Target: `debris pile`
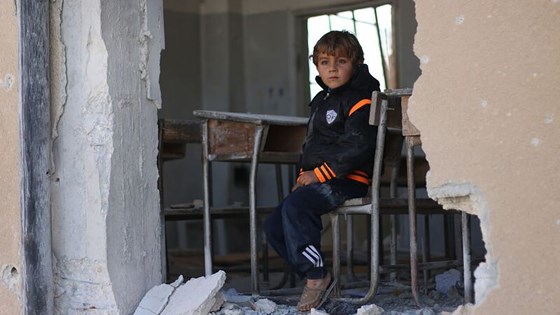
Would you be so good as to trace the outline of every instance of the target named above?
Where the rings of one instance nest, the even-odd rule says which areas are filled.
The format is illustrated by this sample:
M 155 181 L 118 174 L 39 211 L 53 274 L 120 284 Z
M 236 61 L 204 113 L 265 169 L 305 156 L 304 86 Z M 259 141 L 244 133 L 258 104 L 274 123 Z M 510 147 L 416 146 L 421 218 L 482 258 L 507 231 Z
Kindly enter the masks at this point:
M 141 301 L 134 315 L 284 315 L 295 315 L 300 314 L 295 305 L 291 299 L 277 299 L 273 297 L 268 298 L 244 295 L 239 293 L 234 289 L 222 290 L 226 277 L 225 271 L 220 271 L 210 276 L 191 279 L 185 283 L 182 275 L 172 284 L 161 284 L 152 288 Z M 423 290 L 424 294 L 420 294 L 420 301 L 423 307 L 417 306 L 410 291 L 397 288 L 380 290 L 373 300 L 371 304 L 361 306 L 334 300 L 327 301 L 321 309 L 311 309 L 311 315 L 404 315 L 431 315 L 442 314 L 455 311 L 464 301 L 457 289 L 461 276 L 458 270 L 453 269 L 436 276 L 435 288 Z

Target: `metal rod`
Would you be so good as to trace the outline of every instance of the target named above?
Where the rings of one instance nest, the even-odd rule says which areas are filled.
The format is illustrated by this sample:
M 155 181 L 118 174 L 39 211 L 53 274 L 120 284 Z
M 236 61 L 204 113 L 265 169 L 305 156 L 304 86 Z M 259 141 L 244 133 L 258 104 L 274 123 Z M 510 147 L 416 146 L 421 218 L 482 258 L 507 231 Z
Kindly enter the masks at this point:
M 423 255 L 425 255 L 423 263 L 427 263 L 426 262 L 431 260 L 431 246 L 430 241 L 431 243 L 430 230 L 430 218 L 428 214 L 424 214 L 424 236 L 422 245 L 423 247 Z M 427 287 L 427 279 L 428 279 L 430 275 L 430 271 L 425 269 L 424 269 L 423 273 L 425 286 L 426 285 Z
M 390 249 L 390 264 L 393 265 L 397 264 L 397 216 L 395 215 L 390 215 L 391 236 Z M 390 282 L 396 282 L 397 278 L 397 276 L 396 272 L 392 272 L 390 275 Z
M 258 160 L 263 134 L 264 126 L 258 124 L 255 129 L 253 151 L 251 162 L 249 193 L 249 209 L 250 231 L 250 241 L 251 263 L 251 286 L 253 295 L 258 295 L 259 291 L 258 282 L 257 239 L 256 222 L 256 181 L 258 164 Z
M 415 145 L 414 141 L 414 137 L 408 136 L 406 137 L 407 151 L 407 173 L 408 193 L 409 215 L 410 251 L 411 281 L 411 285 L 412 293 L 417 305 L 421 308 L 421 304 L 419 300 L 418 291 L 417 249 L 416 230 L 416 206 L 415 202 L 416 196 L 415 188 L 413 154 L 413 149 Z
M 346 252 L 346 265 L 347 277 L 348 281 L 354 280 L 353 263 L 353 230 L 354 216 L 350 216 L 346 218 L 346 237 L 347 241 Z
M 466 212 L 461 213 L 462 225 L 462 230 L 463 252 L 463 258 L 464 280 L 464 297 L 465 303 L 473 303 L 472 290 L 471 266 L 470 243 L 470 233 L 468 223 L 468 216 Z
M 333 263 L 333 275 L 338 281 L 336 282 L 333 294 L 333 297 L 338 297 L 340 294 L 339 287 L 340 289 L 340 241 L 339 220 L 338 215 L 335 211 L 330 214 L 333 239 L 332 259 Z
M 204 120 L 201 131 L 202 139 L 202 150 L 203 152 L 202 157 L 203 171 L 204 205 L 203 222 L 204 220 L 204 257 L 205 275 L 208 276 L 212 274 L 212 254 L 211 231 L 210 202 L 209 173 L 209 165 L 208 156 L 209 152 L 208 133 L 208 120 Z

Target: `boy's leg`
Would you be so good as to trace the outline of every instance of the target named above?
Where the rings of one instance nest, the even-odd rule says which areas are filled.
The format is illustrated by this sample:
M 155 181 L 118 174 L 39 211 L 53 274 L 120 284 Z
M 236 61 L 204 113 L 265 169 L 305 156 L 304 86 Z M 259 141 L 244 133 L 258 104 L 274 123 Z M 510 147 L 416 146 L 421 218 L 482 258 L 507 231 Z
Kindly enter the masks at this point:
M 321 216 L 329 212 L 341 204 L 347 199 L 366 195 L 368 186 L 349 180 L 333 180 L 323 184 L 314 184 L 298 188 L 286 198 L 281 206 L 281 216 L 283 227 L 283 234 L 288 257 L 300 276 L 309 279 L 323 279 L 327 275 L 320 243 L 322 226 Z
M 276 251 L 278 255 L 282 258 L 289 264 L 291 264 L 286 247 L 285 242 L 282 220 L 282 211 L 283 201 L 267 218 L 264 225 L 267 241 L 272 248 Z

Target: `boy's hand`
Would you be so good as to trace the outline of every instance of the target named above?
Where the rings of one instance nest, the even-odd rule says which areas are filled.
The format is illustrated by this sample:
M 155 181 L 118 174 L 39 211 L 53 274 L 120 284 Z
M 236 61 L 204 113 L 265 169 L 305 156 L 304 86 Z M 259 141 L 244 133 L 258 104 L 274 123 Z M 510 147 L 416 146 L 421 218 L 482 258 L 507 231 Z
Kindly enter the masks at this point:
M 319 179 L 318 179 L 313 171 L 306 171 L 302 173 L 301 173 L 299 177 L 297 179 L 297 184 L 301 186 L 304 186 L 319 182 Z

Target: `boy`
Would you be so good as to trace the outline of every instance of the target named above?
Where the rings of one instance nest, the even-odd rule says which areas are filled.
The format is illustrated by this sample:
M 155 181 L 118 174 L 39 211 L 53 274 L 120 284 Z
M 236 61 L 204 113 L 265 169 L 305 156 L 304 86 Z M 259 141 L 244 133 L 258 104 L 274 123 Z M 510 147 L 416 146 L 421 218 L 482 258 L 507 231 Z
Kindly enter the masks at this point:
M 379 82 L 369 74 L 367 66 L 363 62 L 363 51 L 356 37 L 347 31 L 331 31 L 323 36 L 316 44 L 310 57 L 317 68 L 319 75 L 316 80 L 323 90 L 316 95 L 310 103 L 311 113 L 307 128 L 307 134 L 303 149 L 300 174 L 292 191 L 266 220 L 265 229 L 268 242 L 274 249 L 301 277 L 307 279 L 297 310 L 306 312 L 317 306 L 328 296 L 334 284 L 330 273 L 326 270 L 320 244 L 322 226 L 321 217 L 343 203 L 347 199 L 361 197 L 367 195 L 369 179 L 371 175 L 377 129 L 369 125 L 369 116 L 372 92 L 379 89 Z

